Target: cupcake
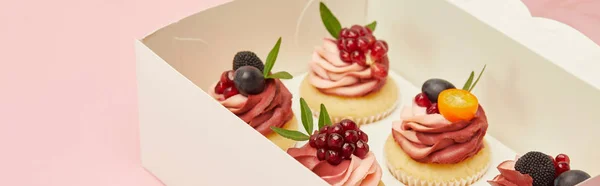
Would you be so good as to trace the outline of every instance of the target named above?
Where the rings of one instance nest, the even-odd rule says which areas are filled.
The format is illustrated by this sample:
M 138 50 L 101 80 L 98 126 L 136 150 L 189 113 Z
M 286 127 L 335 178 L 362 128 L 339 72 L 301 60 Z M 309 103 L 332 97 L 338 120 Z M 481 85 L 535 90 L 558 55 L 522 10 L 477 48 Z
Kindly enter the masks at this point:
M 291 79 L 292 77 L 289 73 L 285 72 L 269 73 L 275 62 L 281 41 L 281 37 L 265 61 L 265 65 L 256 54 L 250 51 L 242 51 L 237 53 L 234 58 L 232 70 L 227 70 L 222 73 L 219 81 L 211 86 L 208 90 L 210 95 L 230 111 L 277 145 L 284 150 L 295 145 L 295 141 L 287 139 L 273 132 L 270 127 L 279 127 L 292 130 L 297 129 L 297 122 L 291 108 L 292 104 L 292 94 L 279 79 Z
M 518 158 L 517 156 L 515 160 L 508 160 L 503 162 L 497 166 L 497 168 L 501 174 L 488 181 L 489 184 L 493 186 L 575 186 L 587 180 L 591 177 L 588 173 L 580 170 L 570 170 L 570 158 L 564 154 L 557 155 L 556 158 L 541 152 L 531 151 Z
M 301 147 L 288 149 L 287 153 L 303 165 L 332 186 L 382 186 L 381 178 L 382 176 L 382 170 L 373 153 L 369 150 L 368 139 L 368 135 L 358 128 L 358 126 L 353 120 L 345 119 L 338 123 L 332 125 L 331 119 L 328 116 L 327 109 L 321 103 L 318 125 L 320 130 L 313 130 L 313 120 L 311 111 L 308 107 L 305 100 L 300 98 L 301 108 L 302 123 L 305 129 L 306 133 L 274 127 L 271 127 L 274 131 L 287 138 L 299 141 L 310 141 Z M 306 135 L 312 132 L 312 135 Z
M 474 95 L 470 93 L 478 81 L 471 83 L 473 79 L 473 72 L 470 78 L 462 89 L 458 89 L 451 83 L 442 79 L 430 79 L 423 84 L 421 93 L 416 96 L 411 105 L 404 108 L 401 113 L 401 121 L 394 121 L 392 125 L 392 132 L 384 147 L 388 168 L 394 177 L 406 185 L 416 186 L 427 185 L 445 186 L 454 185 L 471 185 L 484 175 L 490 165 L 490 148 L 484 139 L 488 126 L 486 115 L 483 109 Z
M 388 50 L 388 45 L 384 40 L 379 40 L 373 35 L 376 25 L 376 21 L 366 26 L 354 25 L 349 28 L 342 28 L 338 20 L 322 2 L 320 6 L 321 17 L 332 38 L 324 38 L 322 45 L 315 48 L 309 63 L 309 72 L 301 83 L 300 92 L 301 97 L 305 98 L 310 108 L 318 112 L 320 103 L 330 106 L 329 112 L 333 122 L 338 122 L 344 119 L 352 119 L 359 125 L 373 122 L 381 119 L 390 114 L 397 105 L 398 95 L 398 89 L 393 79 L 388 76 L 389 67 Z

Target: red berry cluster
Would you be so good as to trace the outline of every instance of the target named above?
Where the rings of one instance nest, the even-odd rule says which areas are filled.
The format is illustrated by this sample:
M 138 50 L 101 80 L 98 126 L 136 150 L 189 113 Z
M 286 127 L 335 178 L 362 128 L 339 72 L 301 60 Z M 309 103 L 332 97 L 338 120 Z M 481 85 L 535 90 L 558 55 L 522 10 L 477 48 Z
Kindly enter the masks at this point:
M 362 66 L 371 66 L 371 69 L 374 76 L 378 78 L 385 78 L 387 75 L 388 68 L 387 64 L 382 64 L 380 59 L 387 55 L 388 45 L 385 41 L 376 39 L 376 37 L 372 35 L 372 31 L 367 27 L 358 25 L 354 25 L 350 28 L 343 28 L 340 32 L 337 42 L 341 60 L 348 63 L 356 63 Z M 368 61 L 367 56 L 372 59 Z M 372 64 L 369 64 L 370 62 L 371 60 Z
M 364 158 L 369 151 L 368 140 L 368 135 L 358 128 L 358 127 L 354 121 L 346 119 L 338 123 L 330 126 L 326 126 L 315 132 L 310 137 L 309 143 L 311 147 L 317 148 L 317 158 L 321 161 L 325 160 L 332 165 L 339 165 L 344 159 L 349 160 L 353 154 L 354 155 L 360 158 Z
M 427 114 L 440 114 L 437 103 L 431 103 L 431 102 L 424 93 L 420 93 L 416 95 L 415 100 L 416 104 L 421 107 L 425 107 L 427 108 L 426 110 Z
M 551 157 L 553 160 L 556 174 L 555 177 L 557 177 L 561 174 L 565 172 L 570 170 L 570 158 L 565 154 L 560 154 L 555 157 L 556 158 Z
M 232 79 L 230 76 L 232 73 L 232 71 L 226 71 L 222 73 L 221 76 L 220 80 L 215 87 L 215 92 L 218 94 L 223 94 L 225 98 L 226 99 L 232 96 L 239 94 L 237 88 L 236 88 Z

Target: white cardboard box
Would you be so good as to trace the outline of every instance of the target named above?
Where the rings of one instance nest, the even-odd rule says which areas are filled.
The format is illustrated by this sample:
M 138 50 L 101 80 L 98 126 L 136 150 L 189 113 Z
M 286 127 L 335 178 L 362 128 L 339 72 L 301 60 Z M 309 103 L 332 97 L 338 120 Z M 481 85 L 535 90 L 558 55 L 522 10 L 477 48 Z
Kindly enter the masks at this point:
M 518 0 L 457 0 L 435 1 L 413 0 L 326 0 L 327 4 L 344 26 L 378 21 L 376 35 L 390 43 L 391 70 L 418 87 L 428 78 L 441 77 L 453 82 L 464 82 L 471 70 L 476 71 L 487 63 L 487 69 L 475 92 L 486 111 L 490 124 L 488 134 L 518 153 L 536 150 L 551 154 L 566 153 L 571 156 L 572 166 L 594 175 L 600 174 L 600 149 L 595 148 L 600 140 L 600 125 L 596 118 L 600 101 L 600 47 L 574 29 L 556 21 L 530 17 L 524 5 Z M 232 55 L 241 50 L 251 50 L 264 57 L 279 36 L 284 39 L 274 71 L 284 70 L 296 75 L 306 72 L 313 47 L 320 44 L 321 38 L 329 36 L 321 22 L 318 11 L 318 0 L 237 0 L 198 13 L 163 28 L 136 42 L 138 84 L 142 161 L 144 166 L 169 186 L 208 185 L 315 185 L 328 185 L 211 98 L 203 90 L 216 80 L 224 69 L 231 68 Z M 493 164 L 490 171 L 496 171 Z

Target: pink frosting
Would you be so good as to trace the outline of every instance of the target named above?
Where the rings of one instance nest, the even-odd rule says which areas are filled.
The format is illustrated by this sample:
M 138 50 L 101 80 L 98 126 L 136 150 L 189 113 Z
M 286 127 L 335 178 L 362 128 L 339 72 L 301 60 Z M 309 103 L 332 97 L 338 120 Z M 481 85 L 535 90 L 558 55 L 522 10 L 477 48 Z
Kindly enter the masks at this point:
M 514 165 L 515 167 L 516 160 L 507 160 L 498 165 L 497 169 L 498 169 L 500 173 L 501 174 L 496 176 L 493 180 L 489 180 L 488 183 L 493 186 L 532 186 L 533 184 L 533 178 L 527 174 L 523 174 L 516 170 L 515 171 Z
M 323 93 L 351 97 L 362 96 L 378 90 L 385 83 L 386 79 L 382 79 L 374 78 L 369 67 L 362 66 L 356 63 L 347 63 L 342 61 L 339 56 L 340 52 L 335 41 L 330 39 L 324 39 L 324 42 L 322 46 L 317 47 L 313 53 L 312 58 L 309 64 L 311 71 L 309 75 L 309 82 Z M 380 62 L 389 64 L 387 56 L 381 59 L 382 61 Z
M 268 79 L 265 88 L 261 94 L 245 96 L 244 95 L 238 94 L 225 99 L 224 95 L 215 93 L 214 90 L 216 83 L 211 86 L 209 94 L 229 110 L 258 131 L 259 132 L 264 135 L 270 134 L 273 131 L 269 128 L 272 126 L 281 127 L 294 116 L 291 108 L 292 102 L 292 95 L 286 87 L 277 79 Z
M 465 122 L 451 122 L 447 120 L 440 114 L 426 114 L 426 108 L 418 106 L 414 101 L 412 107 L 407 107 L 402 110 L 401 117 L 402 121 L 394 121 L 392 128 L 393 137 L 398 145 L 412 158 L 417 161 L 425 163 L 454 164 L 462 161 L 476 154 L 483 146 L 483 139 L 488 127 L 487 119 L 484 111 L 480 105 L 475 117 L 471 121 Z
M 335 166 L 330 164 L 325 161 L 319 161 L 316 155 L 316 149 L 307 144 L 299 148 L 290 148 L 287 152 L 298 161 L 317 175 L 333 186 L 377 186 L 381 179 L 382 175 L 382 171 L 373 153 L 369 152 L 364 159 L 359 158 L 353 155 L 351 159 L 342 161 L 340 164 Z

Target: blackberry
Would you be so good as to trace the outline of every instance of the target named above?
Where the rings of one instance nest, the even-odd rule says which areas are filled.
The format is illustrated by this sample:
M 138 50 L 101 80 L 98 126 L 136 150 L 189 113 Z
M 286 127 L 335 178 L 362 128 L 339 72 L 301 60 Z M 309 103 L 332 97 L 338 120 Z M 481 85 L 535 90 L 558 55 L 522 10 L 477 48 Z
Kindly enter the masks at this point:
M 515 169 L 523 174 L 529 174 L 533 179 L 533 186 L 548 186 L 552 185 L 554 181 L 555 171 L 553 160 L 550 156 L 540 152 L 535 151 L 531 151 L 519 158 L 515 164 Z
M 261 71 L 262 73 L 264 69 L 264 65 L 260 58 L 253 52 L 249 51 L 241 51 L 236 54 L 233 60 L 233 69 L 234 71 L 243 66 L 251 66 L 255 67 Z

